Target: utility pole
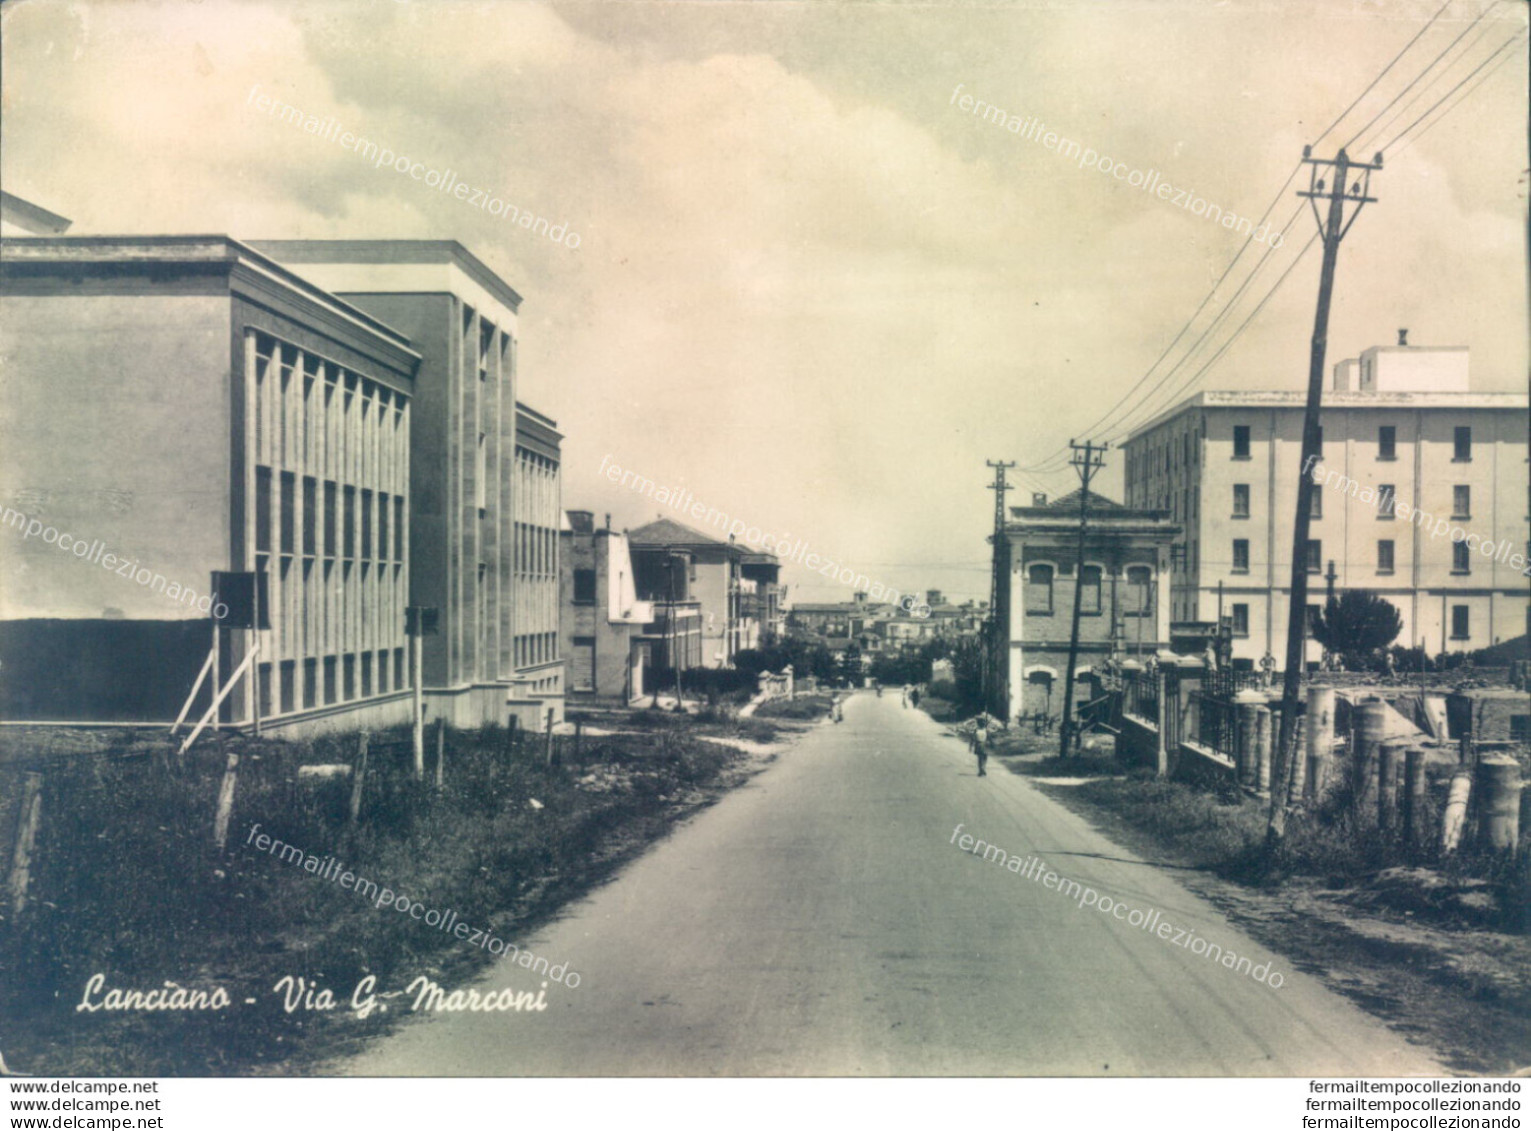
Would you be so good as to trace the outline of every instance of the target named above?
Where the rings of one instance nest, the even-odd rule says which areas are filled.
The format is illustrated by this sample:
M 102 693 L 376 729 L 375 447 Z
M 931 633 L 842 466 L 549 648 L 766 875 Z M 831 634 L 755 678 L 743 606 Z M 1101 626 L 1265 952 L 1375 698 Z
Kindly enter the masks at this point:
M 1369 195 L 1369 174 L 1382 168 L 1382 153 L 1377 153 L 1372 163 L 1352 162 L 1342 147 L 1333 161 L 1313 157 L 1311 147 L 1305 147 L 1303 161 L 1310 165 L 1310 189 L 1297 194 L 1308 199 L 1323 238 L 1324 250 L 1313 332 L 1292 547 L 1289 617 L 1280 732 L 1274 765 L 1266 842 L 1267 859 L 1274 861 L 1284 843 L 1286 810 L 1296 754 L 1295 748 L 1307 613 L 1307 558 L 1313 489 L 1311 467 L 1318 459 L 1321 405 L 1329 318 L 1338 248 L 1365 204 L 1376 200 Z M 1320 219 L 1317 200 L 1328 200 L 1327 218 Z M 1327 185 L 1320 175 L 1326 166 L 1333 171 Z M 1353 206 L 1347 218 L 1346 203 Z
M 1075 582 L 1069 655 L 1066 673 L 1065 692 L 1060 728 L 1059 758 L 1067 758 L 1074 728 L 1071 717 L 1079 638 L 1083 584 L 1082 579 L 1086 539 L 1089 486 L 1094 474 L 1103 467 L 1105 453 L 1109 445 L 1094 446 L 1089 440 L 1082 446 L 1070 438 L 1069 445 L 1073 453 L 1070 460 L 1080 477 L 1080 521 L 1075 564 Z
M 1008 615 L 1001 616 L 1001 588 L 1008 594 L 1009 546 L 1004 537 L 1005 513 L 1005 497 L 1009 487 L 1006 481 L 1006 470 L 1016 466 L 1014 461 L 986 461 L 986 465 L 995 471 L 994 482 L 987 488 L 995 492 L 995 509 L 992 539 L 992 569 L 986 653 L 984 661 L 986 710 L 1000 717 L 1008 717 L 1008 709 L 1001 706 L 1007 680 L 1008 634 Z

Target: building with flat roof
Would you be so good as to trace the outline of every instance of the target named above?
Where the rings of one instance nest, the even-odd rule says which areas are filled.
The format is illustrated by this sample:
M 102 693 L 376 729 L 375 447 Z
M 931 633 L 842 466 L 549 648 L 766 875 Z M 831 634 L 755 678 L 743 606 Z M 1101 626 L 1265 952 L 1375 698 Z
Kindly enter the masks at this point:
M 424 690 L 428 710 L 461 727 L 504 721 L 513 710 L 522 726 L 542 726 L 550 708 L 562 718 L 562 666 L 558 651 L 559 435 L 553 422 L 517 401 L 517 320 L 522 296 L 460 244 L 450 240 L 268 240 L 251 244 L 318 285 L 402 331 L 421 355 L 411 450 L 410 604 L 438 609 L 439 632 L 423 642 Z
M 216 617 L 213 571 L 257 572 L 265 576 L 268 631 L 223 630 L 216 671 L 227 678 L 260 640 L 252 678 L 238 682 L 221 710 L 223 722 L 291 727 L 380 726 L 409 718 L 402 616 L 411 579 L 409 474 L 415 380 L 422 357 L 396 328 L 302 278 L 251 247 L 222 235 L 21 237 L 0 243 L 0 479 L 5 491 L 0 554 L 0 712 L 7 721 L 167 724 L 175 719 L 211 650 Z M 192 711 L 200 715 L 211 699 L 205 683 Z
M 1082 560 L 1079 550 L 1081 498 L 1078 490 L 1050 503 L 1041 495 L 1029 506 L 1011 506 L 997 551 L 1008 575 L 1008 591 L 1000 602 L 1003 654 L 990 668 L 990 679 L 1004 690 L 1001 697 L 990 687 L 991 710 L 1012 721 L 1019 713 L 1054 715 L 1062 710 L 1076 589 L 1080 590 L 1080 625 L 1076 680 L 1097 674 L 1108 657 L 1147 659 L 1169 644 L 1169 612 L 1164 595 L 1171 544 L 1182 532 L 1162 508 L 1125 506 L 1091 491 L 1086 502 L 1086 532 Z M 1075 692 L 1076 710 L 1086 696 Z
M 1322 607 L 1332 562 L 1334 592 L 1366 588 L 1396 605 L 1405 622 L 1398 644 L 1423 644 L 1430 652 L 1465 651 L 1490 646 L 1528 631 L 1528 590 L 1521 572 L 1531 551 L 1531 507 L 1528 503 L 1528 398 L 1525 394 L 1471 392 L 1468 383 L 1468 350 L 1397 346 L 1374 347 L 1333 367 L 1333 388 L 1323 395 L 1321 457 L 1311 470 L 1318 484 L 1306 557 L 1309 609 Z M 1300 391 L 1206 392 L 1189 397 L 1136 430 L 1124 445 L 1127 504 L 1168 510 L 1185 532 L 1176 540 L 1169 593 L 1175 622 L 1216 622 L 1219 612 L 1232 620 L 1235 659 L 1285 655 L 1292 536 L 1306 395 Z M 1321 648 L 1310 641 L 1306 660 L 1321 659 Z
M 645 684 L 649 646 L 642 641 L 656 615 L 654 601 L 638 599 L 632 560 L 626 533 L 611 529 L 609 514 L 605 526 L 597 527 L 591 511 L 570 510 L 561 536 L 562 599 L 561 650 L 568 663 L 568 695 L 614 696 L 626 702 L 652 689 Z

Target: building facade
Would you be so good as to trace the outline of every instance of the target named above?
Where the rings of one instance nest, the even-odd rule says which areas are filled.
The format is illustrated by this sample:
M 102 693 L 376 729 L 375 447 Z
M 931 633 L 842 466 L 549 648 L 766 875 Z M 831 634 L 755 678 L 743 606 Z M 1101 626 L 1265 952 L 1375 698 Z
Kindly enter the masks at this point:
M 513 663 L 509 704 L 522 718 L 561 721 L 563 714 L 565 660 L 559 642 L 561 606 L 559 553 L 563 516 L 561 493 L 561 436 L 552 420 L 518 403 L 517 408 L 514 521 L 514 556 Z
M 654 602 L 638 600 L 631 556 L 626 535 L 607 526 L 596 528 L 592 512 L 570 510 L 561 537 L 561 652 L 567 661 L 567 689 L 570 696 L 588 695 L 619 698 L 625 702 L 645 693 L 648 647 L 642 639 L 655 617 Z
M 0 349 L 7 366 L 0 392 L 0 481 L 6 493 L 0 565 L 0 712 L 6 720 L 162 724 L 175 720 L 211 651 L 222 606 L 211 589 L 214 570 L 264 574 L 267 631 L 220 626 L 214 677 L 227 680 L 247 656 L 251 664 L 222 707 L 223 722 L 315 729 L 386 725 L 409 717 L 402 616 L 410 582 L 410 464 L 415 378 L 422 359 L 401 333 L 242 244 L 223 236 L 8 238 L 0 255 Z M 199 716 L 211 702 L 206 682 L 190 709 Z
M 409 604 L 438 610 L 438 632 L 423 641 L 423 683 L 428 713 L 461 727 L 505 721 L 512 711 L 522 726 L 544 725 L 549 706 L 562 718 L 562 683 L 557 648 L 558 435 L 551 421 L 517 403 L 517 319 L 522 296 L 456 241 L 388 240 L 348 241 L 258 241 L 253 245 L 316 284 L 403 332 L 420 355 L 410 456 Z
M 1169 643 L 1169 611 L 1165 595 L 1170 546 L 1181 530 L 1160 509 L 1123 506 L 1093 492 L 1089 495 L 1083 558 L 1079 553 L 1080 496 L 1077 491 L 1054 502 L 1035 500 L 1032 506 L 1012 507 L 1003 531 L 1002 560 L 1008 563 L 1009 595 L 1002 605 L 1008 612 L 1004 623 L 1005 662 L 991 669 L 1004 681 L 1003 716 L 1011 720 L 1020 714 L 1058 714 L 1062 709 L 1076 588 L 1083 585 L 1076 681 L 1097 671 L 1109 656 L 1128 659 L 1153 655 Z M 1076 708 L 1083 697 L 1076 692 Z
M 779 563 L 774 555 L 749 552 L 731 539 L 725 543 L 670 519 L 662 518 L 630 532 L 629 538 L 640 599 L 653 600 L 666 617 L 665 607 L 684 593 L 683 605 L 695 604 L 695 625 L 691 623 L 692 609 L 676 607 L 676 616 L 685 618 L 685 624 L 676 623 L 688 640 L 693 629 L 697 635 L 695 654 L 686 645 L 687 666 L 730 667 L 738 651 L 761 646 L 763 629 L 761 615 L 772 616 L 779 602 L 776 594 Z M 686 566 L 671 565 L 683 560 Z
M 1370 589 L 1393 603 L 1404 619 L 1399 644 L 1423 644 L 1431 653 L 1481 649 L 1527 632 L 1528 592 L 1521 571 L 1531 550 L 1531 507 L 1528 503 L 1528 396 L 1469 391 L 1466 348 L 1432 349 L 1401 345 L 1375 348 L 1333 367 L 1333 387 L 1323 397 L 1321 457 L 1311 470 L 1318 485 L 1306 558 L 1310 610 L 1321 607 L 1333 573 L 1333 589 Z M 1232 621 L 1236 659 L 1285 656 L 1291 550 L 1305 395 L 1298 392 L 1208 392 L 1193 396 L 1136 431 L 1124 445 L 1128 505 L 1166 509 L 1184 529 L 1173 556 L 1170 601 L 1175 622 L 1216 621 L 1219 610 Z M 1310 640 L 1306 660 L 1316 663 L 1322 650 Z

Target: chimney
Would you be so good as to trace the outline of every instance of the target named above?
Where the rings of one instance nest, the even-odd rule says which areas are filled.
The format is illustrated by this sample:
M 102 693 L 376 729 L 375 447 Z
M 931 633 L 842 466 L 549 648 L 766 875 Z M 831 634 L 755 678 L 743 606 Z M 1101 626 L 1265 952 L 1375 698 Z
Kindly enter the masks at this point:
M 1046 506 L 1048 497 L 1045 493 L 1037 492 L 1032 493 L 1032 506 L 1037 507 Z
M 609 531 L 611 528 L 611 516 L 609 512 L 605 514 L 605 528 Z
M 1408 347 L 1407 337 L 1408 329 L 1406 328 L 1400 328 L 1398 331 L 1398 340 L 1397 345 L 1400 347 Z

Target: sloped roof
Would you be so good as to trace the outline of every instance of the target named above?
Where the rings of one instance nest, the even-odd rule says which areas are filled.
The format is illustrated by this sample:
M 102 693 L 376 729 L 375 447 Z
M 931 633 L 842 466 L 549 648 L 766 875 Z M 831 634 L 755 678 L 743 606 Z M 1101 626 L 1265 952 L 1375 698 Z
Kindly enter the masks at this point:
M 735 549 L 742 553 L 736 545 L 717 539 L 669 518 L 660 518 L 628 533 L 629 543 L 636 547 L 662 547 L 675 546 L 682 547 Z

